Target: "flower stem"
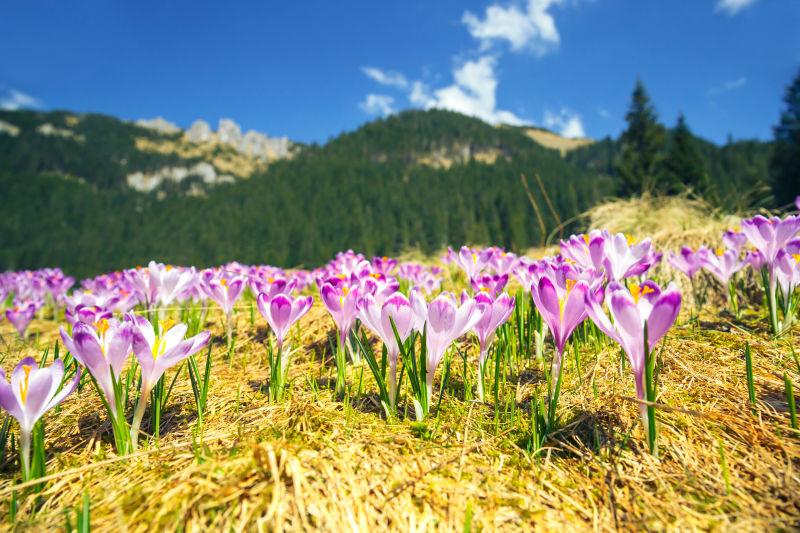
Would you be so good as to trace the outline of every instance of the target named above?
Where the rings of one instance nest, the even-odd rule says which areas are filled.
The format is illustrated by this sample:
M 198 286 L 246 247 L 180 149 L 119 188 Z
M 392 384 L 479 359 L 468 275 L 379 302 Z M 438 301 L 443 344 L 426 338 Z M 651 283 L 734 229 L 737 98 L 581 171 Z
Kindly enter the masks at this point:
M 137 450 L 139 431 L 146 407 L 147 399 L 149 395 L 149 391 L 142 389 L 141 393 L 136 406 L 130 429 L 131 445 L 132 452 Z
M 25 482 L 31 480 L 31 432 L 21 429 L 20 434 L 20 458 L 23 480 Z

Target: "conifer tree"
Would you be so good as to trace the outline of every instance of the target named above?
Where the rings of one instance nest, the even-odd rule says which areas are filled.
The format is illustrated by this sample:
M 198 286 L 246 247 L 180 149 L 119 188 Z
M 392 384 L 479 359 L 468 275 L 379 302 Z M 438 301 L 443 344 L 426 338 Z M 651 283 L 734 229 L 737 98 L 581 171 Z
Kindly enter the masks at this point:
M 636 194 L 644 192 L 653 192 L 659 190 L 659 180 L 661 173 L 666 137 L 664 129 L 658 122 L 657 115 L 641 80 L 637 80 L 628 112 L 626 116 L 628 127 L 621 137 L 622 148 L 620 160 L 617 166 L 617 172 L 620 178 L 620 193 L 624 195 Z
M 790 204 L 800 192 L 800 70 L 797 75 L 786 91 L 783 101 L 786 107 L 781 114 L 779 124 L 773 128 L 775 142 L 773 155 L 770 164 L 770 170 L 773 189 L 778 205 Z
M 671 143 L 664 164 L 664 177 L 661 181 L 666 188 L 665 192 L 678 192 L 688 188 L 698 195 L 710 200 L 713 193 L 711 189 L 710 180 L 705 164 L 696 139 L 687 124 L 684 116 L 681 112 L 678 117 L 677 123 L 671 135 Z

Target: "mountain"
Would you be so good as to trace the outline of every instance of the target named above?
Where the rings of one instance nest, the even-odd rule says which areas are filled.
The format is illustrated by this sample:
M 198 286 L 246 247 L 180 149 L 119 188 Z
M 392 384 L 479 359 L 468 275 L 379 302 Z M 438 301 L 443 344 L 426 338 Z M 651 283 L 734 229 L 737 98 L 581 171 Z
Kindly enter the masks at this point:
M 715 189 L 714 198 L 706 198 L 721 208 L 730 211 L 740 211 L 757 206 L 769 206 L 772 199 L 772 193 L 769 183 L 770 170 L 769 165 L 773 150 L 773 143 L 754 140 L 729 140 L 725 145 L 719 146 L 695 135 L 694 139 L 703 158 L 705 168 Z M 615 163 L 621 152 L 621 142 L 617 140 L 607 137 L 587 145 L 575 147 L 564 154 L 567 161 L 584 169 L 615 177 Z
M 110 189 L 124 184 L 141 192 L 183 191 L 192 194 L 201 194 L 211 187 L 245 178 L 262 171 L 273 161 L 294 156 L 299 147 L 285 138 L 272 138 L 255 131 L 242 132 L 236 123 L 228 119 L 221 119 L 215 133 L 205 121 L 198 120 L 186 132 L 161 118 L 133 123 L 98 114 L 79 114 L 63 111 L 46 112 L 28 111 L 0 111 L 0 170 L 19 173 L 51 172 L 71 177 L 102 189 Z
M 213 265 L 233 260 L 288 266 L 317 266 L 342 249 L 354 248 L 367 254 L 392 254 L 413 247 L 429 253 L 449 244 L 492 243 L 520 251 L 580 228 L 577 217 L 590 207 L 614 194 L 617 188 L 612 168 L 602 162 L 614 160 L 614 141 L 554 146 L 552 150 L 535 141 L 527 128 L 496 126 L 454 112 L 431 110 L 405 112 L 372 122 L 320 145 L 299 145 L 285 141 L 286 150 L 281 157 L 260 157 L 241 149 L 245 134 L 225 123 L 215 133 L 203 125 L 184 131 L 162 120 L 132 123 L 101 115 L 62 112 L 0 112 L 0 236 L 0 270 L 57 265 L 78 277 L 145 263 L 152 258 L 175 264 Z M 232 178 L 207 180 L 200 174 L 207 164 L 218 175 Z M 170 175 L 151 187 L 145 176 Z

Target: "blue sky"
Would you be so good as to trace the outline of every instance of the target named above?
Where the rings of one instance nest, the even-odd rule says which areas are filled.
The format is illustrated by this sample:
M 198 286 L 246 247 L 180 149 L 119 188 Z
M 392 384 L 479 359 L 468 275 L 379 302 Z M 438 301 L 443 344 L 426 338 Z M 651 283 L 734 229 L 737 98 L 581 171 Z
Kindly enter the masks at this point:
M 0 24 L 0 106 L 103 112 L 129 119 L 162 116 L 186 128 L 198 117 L 215 124 L 220 117 L 232 118 L 244 127 L 298 140 L 320 142 L 378 116 L 411 107 L 445 107 L 475 115 L 491 122 L 530 123 L 574 136 L 616 135 L 624 128 L 624 115 L 636 77 L 642 77 L 663 121 L 672 125 L 681 110 L 696 133 L 720 143 L 728 137 L 769 139 L 785 87 L 800 68 L 800 0 L 615 0 L 419 1 L 206 2 L 11 1 L 4 2 Z

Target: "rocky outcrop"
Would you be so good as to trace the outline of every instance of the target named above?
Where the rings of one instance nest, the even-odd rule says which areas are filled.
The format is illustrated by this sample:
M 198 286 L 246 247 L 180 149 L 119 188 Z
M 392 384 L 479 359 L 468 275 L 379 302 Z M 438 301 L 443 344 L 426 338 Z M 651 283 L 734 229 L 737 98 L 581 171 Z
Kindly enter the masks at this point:
M 152 119 L 141 119 L 136 121 L 135 124 L 141 127 L 154 130 L 166 134 L 174 134 L 183 131 L 177 125 L 159 116 Z
M 201 162 L 189 167 L 165 167 L 156 172 L 152 173 L 137 172 L 127 175 L 126 180 L 128 186 L 141 192 L 150 192 L 156 189 L 162 184 L 166 182 L 179 183 L 190 177 L 199 177 L 204 185 L 212 186 L 223 183 L 229 183 L 234 181 L 234 177 L 227 174 L 218 174 L 213 165 L 205 162 Z
M 243 134 L 239 125 L 233 120 L 224 118 L 219 120 L 217 131 L 213 131 L 208 123 L 202 120 L 196 120 L 185 133 L 186 140 L 195 144 L 214 142 L 233 147 L 240 153 L 260 160 L 269 161 L 289 157 L 291 154 L 292 144 L 287 137 L 270 137 L 254 130 L 250 130 Z

